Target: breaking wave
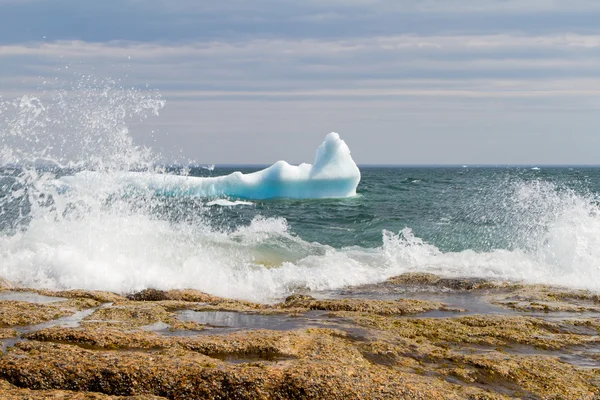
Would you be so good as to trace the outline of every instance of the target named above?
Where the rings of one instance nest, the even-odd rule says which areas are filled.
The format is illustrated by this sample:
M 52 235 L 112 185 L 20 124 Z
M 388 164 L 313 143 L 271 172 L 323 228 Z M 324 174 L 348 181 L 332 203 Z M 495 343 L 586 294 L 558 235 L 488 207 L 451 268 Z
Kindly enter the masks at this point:
M 54 90 L 38 98 L 26 96 L 3 102 L 0 108 L 1 177 L 0 184 L 0 276 L 32 287 L 99 289 L 124 293 L 148 288 L 193 288 L 217 295 L 271 302 L 298 289 L 323 290 L 376 282 L 404 272 L 414 271 L 433 272 L 448 276 L 474 276 L 600 289 L 600 210 L 597 196 L 563 188 L 544 181 L 517 182 L 497 191 L 500 206 L 496 210 L 512 226 L 509 244 L 503 249 L 444 251 L 414 235 L 410 227 L 394 232 L 384 229 L 379 247 L 362 247 L 359 232 L 354 246 L 337 248 L 323 243 L 307 241 L 295 233 L 284 217 L 264 217 L 255 207 L 215 207 L 249 204 L 228 198 L 207 200 L 202 198 L 171 198 L 160 195 L 152 185 L 142 185 L 132 194 L 123 183 L 123 176 L 134 170 L 154 175 L 157 155 L 134 144 L 127 127 L 130 120 L 155 116 L 165 104 L 158 94 L 120 88 L 113 82 L 88 78 L 73 88 Z M 218 221 L 221 210 L 252 210 L 255 214 L 248 223 L 222 224 Z M 76 190 L 65 190 L 54 183 L 66 176 L 86 176 L 84 171 L 93 171 L 95 179 L 78 182 Z M 325 141 L 339 144 L 339 137 L 332 135 Z M 319 168 L 319 155 L 313 168 Z

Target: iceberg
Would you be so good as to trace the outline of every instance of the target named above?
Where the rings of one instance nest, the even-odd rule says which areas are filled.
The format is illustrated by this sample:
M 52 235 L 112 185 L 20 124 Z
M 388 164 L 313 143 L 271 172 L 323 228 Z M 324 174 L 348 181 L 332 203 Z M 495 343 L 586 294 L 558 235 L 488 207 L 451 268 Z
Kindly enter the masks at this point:
M 217 206 L 226 207 L 241 206 L 245 205 L 247 206 L 251 206 L 255 205 L 255 204 L 251 202 L 238 200 L 234 201 L 232 201 L 225 199 L 217 199 L 206 203 L 207 206 Z
M 252 173 L 244 174 L 238 171 L 228 175 L 213 177 L 197 177 L 131 172 L 123 173 L 119 179 L 129 188 L 145 190 L 149 189 L 160 195 L 169 196 L 184 196 L 214 198 L 227 197 L 256 200 L 276 198 L 306 199 L 329 198 L 341 198 L 354 196 L 361 177 L 360 171 L 353 159 L 349 148 L 336 132 L 327 134 L 324 142 L 317 148 L 314 165 L 305 163 L 295 166 L 281 160 L 262 170 Z M 98 172 L 84 171 L 69 177 L 60 178 L 63 183 L 70 187 L 81 185 L 98 185 L 97 181 L 93 176 Z

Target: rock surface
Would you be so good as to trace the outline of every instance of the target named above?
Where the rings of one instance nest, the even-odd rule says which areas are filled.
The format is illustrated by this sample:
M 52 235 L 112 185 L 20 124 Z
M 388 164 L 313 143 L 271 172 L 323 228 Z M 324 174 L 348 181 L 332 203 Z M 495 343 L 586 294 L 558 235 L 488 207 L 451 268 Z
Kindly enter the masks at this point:
M 0 301 L 0 339 L 10 341 L 7 350 L 0 355 L 0 391 L 2 399 L 346 399 L 351 398 L 376 399 L 591 399 L 600 398 L 600 324 L 596 310 L 598 299 L 594 293 L 469 279 L 447 279 L 427 274 L 407 274 L 380 284 L 386 288 L 401 289 L 405 286 L 450 290 L 490 304 L 505 312 L 485 315 L 469 314 L 442 302 L 408 298 L 378 299 L 364 297 L 319 299 L 306 295 L 293 295 L 278 304 L 261 304 L 221 298 L 191 290 L 163 291 L 151 289 L 126 296 L 105 292 L 37 290 L 41 294 L 68 299 L 48 304 Z M 233 314 L 233 325 L 217 326 L 184 319 L 183 314 L 221 316 L 225 322 Z M 263 324 L 260 329 L 242 329 L 234 323 L 254 321 Z M 54 320 L 69 315 L 68 325 Z M 531 303 L 548 305 L 539 309 Z

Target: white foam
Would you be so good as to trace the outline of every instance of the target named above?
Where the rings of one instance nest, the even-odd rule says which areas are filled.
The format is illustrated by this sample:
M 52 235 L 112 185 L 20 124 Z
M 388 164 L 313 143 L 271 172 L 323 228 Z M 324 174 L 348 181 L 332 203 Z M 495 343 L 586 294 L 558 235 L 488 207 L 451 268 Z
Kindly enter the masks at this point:
M 537 205 L 544 210 L 537 215 L 537 223 L 545 227 L 535 239 L 537 245 L 528 244 L 523 249 L 507 250 L 445 252 L 417 237 L 407 228 L 398 233 L 383 230 L 382 245 L 378 248 L 355 247 L 340 249 L 317 243 L 310 243 L 291 233 L 286 219 L 255 217 L 251 224 L 231 231 L 214 230 L 201 223 L 168 223 L 116 204 L 108 210 L 84 213 L 73 219 L 33 218 L 27 230 L 12 236 L 0 236 L 0 276 L 33 287 L 100 289 L 126 293 L 148 287 L 163 289 L 192 288 L 222 296 L 260 301 L 270 301 L 285 296 L 298 287 L 320 290 L 340 289 L 346 286 L 380 282 L 392 276 L 411 271 L 430 272 L 453 277 L 486 277 L 600 290 L 600 212 L 597 205 L 584 196 L 568 192 L 558 193 L 546 185 L 527 184 L 515 194 L 516 202 Z
M 317 149 L 314 165 L 304 163 L 297 166 L 291 165 L 284 161 L 279 161 L 263 170 L 247 174 L 236 172 L 226 176 L 212 177 L 200 177 L 178 176 L 163 174 L 126 172 L 119 175 L 119 180 L 127 187 L 144 191 L 150 189 L 159 194 L 168 196 L 215 197 L 234 197 L 246 199 L 291 198 L 299 199 L 320 198 L 340 198 L 354 196 L 361 176 L 358 168 L 351 156 L 349 148 L 337 133 L 332 132 L 326 136 L 325 140 Z M 83 171 L 73 176 L 61 178 L 59 185 L 65 185 L 76 190 L 81 186 L 98 185 L 98 181 L 102 182 L 107 177 L 91 171 Z

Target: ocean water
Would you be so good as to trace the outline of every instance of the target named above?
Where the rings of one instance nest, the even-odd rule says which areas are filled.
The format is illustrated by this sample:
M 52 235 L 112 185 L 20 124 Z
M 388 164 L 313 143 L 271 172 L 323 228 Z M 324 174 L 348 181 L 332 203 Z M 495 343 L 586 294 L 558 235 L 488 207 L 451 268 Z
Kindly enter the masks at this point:
M 356 285 L 379 282 L 405 272 L 431 272 L 445 276 L 484 277 L 600 290 L 600 168 L 531 166 L 485 167 L 360 166 L 362 178 L 356 196 L 339 199 L 300 200 L 280 199 L 261 200 L 160 195 L 153 191 L 124 191 L 115 177 L 123 171 L 137 170 L 188 176 L 221 176 L 235 171 L 254 172 L 263 166 L 175 166 L 162 164 L 151 150 L 135 145 L 127 127 L 131 120 L 157 115 L 164 103 L 159 94 L 120 88 L 112 82 L 86 80 L 64 90 L 51 90 L 45 99 L 25 96 L 0 103 L 0 276 L 30 287 L 102 289 L 125 293 L 146 288 L 193 288 L 217 295 L 270 302 L 297 291 L 333 290 Z M 57 178 L 83 170 L 94 170 L 104 178 L 76 191 L 62 191 L 53 184 Z

